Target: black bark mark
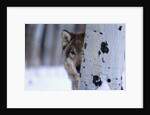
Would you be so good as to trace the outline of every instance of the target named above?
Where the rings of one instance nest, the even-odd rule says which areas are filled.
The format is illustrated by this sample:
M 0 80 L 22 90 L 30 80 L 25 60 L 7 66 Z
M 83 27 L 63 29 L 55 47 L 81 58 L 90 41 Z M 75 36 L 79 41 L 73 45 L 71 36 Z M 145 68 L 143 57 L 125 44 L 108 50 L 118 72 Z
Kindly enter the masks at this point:
M 85 82 L 85 86 L 89 86 L 86 84 Z
M 99 50 L 98 52 L 98 56 L 100 56 L 101 52 Z
M 87 46 L 87 43 L 85 41 L 84 48 L 85 50 Z
M 122 26 L 119 26 L 118 30 L 121 31 L 122 30 Z
M 88 86 L 86 82 L 84 81 L 85 86 Z
M 85 62 L 85 58 L 84 57 L 83 62 Z
M 100 32 L 101 35 L 104 33 Z
M 121 90 L 124 90 L 122 86 L 121 85 Z
M 107 83 L 108 81 L 110 84 L 111 80 L 112 79 L 107 79 Z
M 102 62 L 105 63 L 104 58 L 102 58 Z
M 102 82 L 99 76 L 95 75 L 93 77 L 93 82 L 95 85 L 96 86 L 101 86 Z
M 108 46 L 107 42 L 102 42 L 101 45 L 101 51 L 104 53 L 108 53 L 109 52 L 109 48 L 106 46 Z
M 96 30 L 93 31 L 96 32 Z

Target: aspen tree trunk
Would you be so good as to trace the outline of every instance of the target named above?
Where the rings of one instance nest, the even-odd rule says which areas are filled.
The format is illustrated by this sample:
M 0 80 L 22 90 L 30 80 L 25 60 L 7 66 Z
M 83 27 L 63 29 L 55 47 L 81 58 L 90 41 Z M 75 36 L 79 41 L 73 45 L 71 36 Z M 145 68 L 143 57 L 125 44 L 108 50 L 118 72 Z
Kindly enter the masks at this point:
M 125 25 L 123 24 L 99 24 L 101 25 L 93 24 L 87 24 L 86 27 L 84 45 L 84 52 L 81 65 L 81 79 L 79 83 L 79 90 L 93 90 L 97 89 L 102 86 L 104 82 L 106 82 L 111 90 L 121 90 L 122 88 L 122 76 L 125 69 Z
M 41 61 L 40 58 L 41 51 L 40 53 L 41 49 L 41 43 L 43 36 L 43 34 L 42 34 L 44 30 L 44 25 L 42 24 L 34 24 L 32 25 L 28 25 L 30 28 L 29 32 L 30 30 L 30 32 L 28 36 L 27 35 L 26 43 L 25 48 L 26 46 L 26 52 L 25 50 L 26 54 L 26 57 L 28 57 L 27 59 L 29 60 L 27 64 L 26 62 L 27 66 L 34 66 L 35 66 L 35 67 L 40 65 Z
M 54 41 L 55 41 L 54 38 L 54 26 L 52 25 L 45 25 L 47 26 L 46 29 L 47 27 L 45 34 L 45 39 L 43 48 L 43 52 L 42 63 L 44 65 L 50 65 L 53 61 L 52 57 L 53 55 L 51 57 L 51 52 L 54 53 L 51 51 L 55 50 L 53 48 L 53 43 L 55 46 Z

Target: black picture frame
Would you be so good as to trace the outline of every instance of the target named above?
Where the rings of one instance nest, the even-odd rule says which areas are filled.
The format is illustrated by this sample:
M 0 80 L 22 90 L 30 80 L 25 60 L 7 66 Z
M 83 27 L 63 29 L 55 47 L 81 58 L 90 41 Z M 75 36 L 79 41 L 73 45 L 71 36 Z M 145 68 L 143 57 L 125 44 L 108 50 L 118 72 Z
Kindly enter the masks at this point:
M 3 42 L 1 42 L 3 45 L 3 52 L 4 52 L 2 56 L 4 61 L 3 62 L 4 65 L 2 67 L 3 76 L 0 77 L 1 79 L 1 87 L 1 109 L 5 112 L 9 111 L 13 109 L 18 110 L 28 110 L 29 113 L 31 110 L 32 109 L 24 108 L 20 109 L 14 108 L 8 109 L 7 106 L 7 7 L 53 7 L 57 6 L 62 7 L 77 7 L 81 6 L 85 7 L 89 6 L 102 7 L 108 6 L 106 7 L 143 7 L 144 9 L 144 18 L 143 25 L 144 23 L 143 38 L 143 75 L 144 79 L 143 84 L 144 84 L 143 89 L 143 105 L 144 105 L 142 109 L 134 108 L 111 108 L 113 109 L 103 108 L 96 109 L 88 108 L 74 108 L 74 110 L 78 109 L 91 110 L 100 110 L 99 112 L 105 113 L 106 112 L 110 109 L 109 113 L 117 111 L 122 110 L 129 112 L 144 112 L 149 111 L 150 103 L 149 97 L 150 97 L 149 93 L 150 89 L 149 91 L 150 86 L 148 82 L 150 81 L 149 77 L 148 72 L 146 74 L 146 64 L 149 64 L 145 61 L 148 53 L 146 53 L 146 49 L 150 49 L 146 45 L 145 43 L 148 43 L 146 38 L 150 38 L 150 36 L 148 30 L 148 26 L 150 26 L 150 24 L 148 20 L 150 20 L 148 11 L 150 11 L 150 10 L 146 4 L 145 6 L 143 1 L 135 0 L 129 1 L 123 0 L 125 1 L 118 1 L 114 0 L 112 1 L 108 0 L 98 1 L 95 0 L 83 2 L 71 1 L 56 1 L 58 0 L 52 1 L 43 1 L 45 0 L 40 1 L 36 1 L 32 0 L 28 1 L 24 0 L 25 1 L 19 0 L 21 1 L 13 0 L 9 1 L 7 0 L 3 0 L 1 3 L 0 15 L 1 19 L 0 23 L 1 33 L 1 38 L 3 38 Z M 53 109 L 52 108 L 46 109 L 42 108 L 31 108 L 41 113 L 44 111 L 42 110 L 52 110 Z M 58 108 L 53 108 L 54 111 L 55 110 L 57 111 Z M 58 110 L 66 109 L 68 108 L 62 108 Z

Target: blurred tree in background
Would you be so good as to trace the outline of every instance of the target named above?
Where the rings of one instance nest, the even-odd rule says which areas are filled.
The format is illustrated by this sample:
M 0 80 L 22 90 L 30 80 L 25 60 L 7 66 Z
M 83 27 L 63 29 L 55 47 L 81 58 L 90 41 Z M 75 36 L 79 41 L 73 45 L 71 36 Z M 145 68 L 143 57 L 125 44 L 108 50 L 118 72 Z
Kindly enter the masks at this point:
M 61 31 L 65 29 L 71 32 L 76 33 L 85 32 L 85 24 L 25 24 L 25 63 L 26 67 L 36 67 L 42 65 L 52 66 L 57 65 L 62 65 L 62 59 L 61 61 L 62 56 L 62 52 L 61 35 Z

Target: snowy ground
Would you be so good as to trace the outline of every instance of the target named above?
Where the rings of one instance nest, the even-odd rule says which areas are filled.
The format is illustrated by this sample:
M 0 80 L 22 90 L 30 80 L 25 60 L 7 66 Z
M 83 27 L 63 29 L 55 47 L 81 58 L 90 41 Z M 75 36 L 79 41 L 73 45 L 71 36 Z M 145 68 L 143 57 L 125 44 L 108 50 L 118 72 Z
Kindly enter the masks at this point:
M 53 66 L 51 67 L 46 67 L 30 68 L 25 70 L 25 89 L 28 90 L 71 90 L 71 83 L 63 66 Z
M 29 68 L 25 70 L 25 90 L 39 90 L 37 91 L 46 90 L 71 90 L 71 82 L 68 78 L 67 73 L 63 66 L 54 66 L 48 67 L 42 66 L 44 67 L 33 68 Z M 97 89 L 98 90 L 109 90 L 109 87 L 106 81 L 103 81 L 103 82 L 102 86 Z

